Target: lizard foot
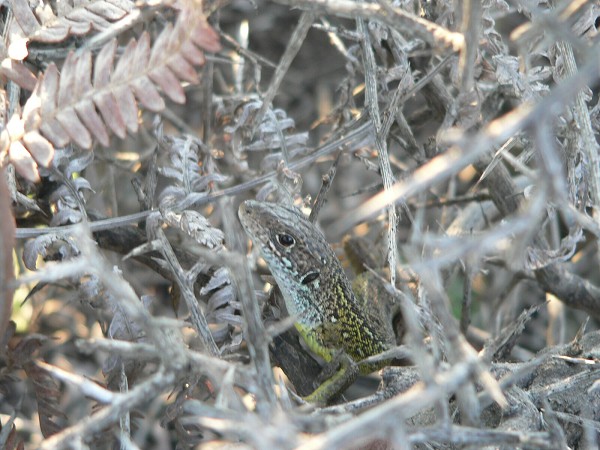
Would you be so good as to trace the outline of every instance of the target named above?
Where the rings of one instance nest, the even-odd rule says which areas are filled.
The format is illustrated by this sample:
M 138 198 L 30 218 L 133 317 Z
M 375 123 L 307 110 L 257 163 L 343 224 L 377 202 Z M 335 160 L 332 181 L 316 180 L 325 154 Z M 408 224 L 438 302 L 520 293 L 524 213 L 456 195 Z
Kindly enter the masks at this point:
M 303 398 L 305 401 L 319 406 L 325 406 L 332 400 L 340 395 L 355 381 L 359 374 L 359 368 L 355 361 L 345 352 L 337 352 L 329 363 L 325 367 L 319 378 L 323 380 L 319 386 L 309 395 Z

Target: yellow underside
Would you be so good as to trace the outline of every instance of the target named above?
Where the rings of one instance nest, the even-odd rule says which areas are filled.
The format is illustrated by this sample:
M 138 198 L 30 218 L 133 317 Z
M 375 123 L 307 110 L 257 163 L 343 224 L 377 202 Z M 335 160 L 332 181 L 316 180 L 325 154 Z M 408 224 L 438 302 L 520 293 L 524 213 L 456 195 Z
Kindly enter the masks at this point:
M 317 341 L 316 336 L 316 332 L 301 324 L 295 322 L 295 326 L 298 331 L 307 344 L 310 350 L 314 353 L 322 358 L 327 362 L 331 361 L 333 356 L 331 350 L 325 347 Z

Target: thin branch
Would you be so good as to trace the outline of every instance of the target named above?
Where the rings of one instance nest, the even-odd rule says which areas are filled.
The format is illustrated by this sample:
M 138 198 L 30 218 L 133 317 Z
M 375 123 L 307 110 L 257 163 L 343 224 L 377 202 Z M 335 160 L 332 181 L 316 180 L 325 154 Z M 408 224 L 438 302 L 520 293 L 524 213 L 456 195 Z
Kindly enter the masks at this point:
M 453 146 L 416 170 L 408 179 L 397 182 L 392 188 L 373 197 L 358 208 L 346 214 L 334 224 L 335 232 L 340 235 L 357 223 L 371 218 L 387 205 L 409 197 L 414 194 L 457 173 L 469 164 L 473 163 L 493 146 L 505 141 L 521 130 L 536 123 L 547 119 L 548 115 L 553 115 L 578 94 L 581 89 L 592 84 L 598 79 L 596 49 L 591 49 L 586 59 L 587 63 L 574 75 L 561 83 L 547 96 L 534 105 L 526 103 L 516 108 L 503 116 L 488 123 L 480 132 L 469 138 L 465 136 L 460 144 Z
M 385 190 L 390 189 L 394 182 L 394 177 L 392 172 L 388 153 L 387 142 L 387 134 L 383 134 L 381 118 L 379 111 L 379 101 L 376 76 L 377 72 L 374 55 L 369 32 L 363 19 L 357 19 L 357 29 L 362 38 L 361 45 L 363 56 L 363 62 L 365 67 L 366 101 L 370 118 L 375 130 L 379 166 Z M 397 253 L 397 224 L 398 220 L 396 207 L 393 203 L 387 206 L 388 225 L 387 240 L 387 253 L 388 263 L 390 270 L 390 280 L 393 286 L 396 282 L 396 266 L 398 258 Z M 390 115 L 395 115 L 395 111 L 389 111 Z
M 275 96 L 278 91 L 282 81 L 296 55 L 300 49 L 305 39 L 307 34 L 315 19 L 315 15 L 309 11 L 302 14 L 285 50 L 270 83 L 266 93 L 263 97 L 263 103 L 261 107 L 254 118 L 255 129 L 261 123 Z
M 433 45 L 444 49 L 449 48 L 457 51 L 463 48 L 464 38 L 462 34 L 450 31 L 434 23 L 407 12 L 399 8 L 384 6 L 380 4 L 358 2 L 350 0 L 275 0 L 279 3 L 311 10 L 315 12 L 321 11 L 331 14 L 352 19 L 361 18 L 368 20 L 378 20 L 399 31 L 412 32 Z

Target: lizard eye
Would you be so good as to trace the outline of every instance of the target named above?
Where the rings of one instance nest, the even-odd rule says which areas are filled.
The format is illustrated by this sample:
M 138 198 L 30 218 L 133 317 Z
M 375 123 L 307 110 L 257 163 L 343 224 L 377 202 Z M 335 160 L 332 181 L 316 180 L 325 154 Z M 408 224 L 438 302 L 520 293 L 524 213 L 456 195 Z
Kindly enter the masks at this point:
M 310 283 L 317 279 L 319 277 L 320 273 L 317 271 L 313 272 L 311 272 L 304 276 L 304 277 L 301 281 L 301 283 L 305 285 Z
M 280 233 L 276 235 L 277 242 L 284 247 L 290 247 L 294 245 L 295 243 L 295 239 L 290 235 L 286 233 Z

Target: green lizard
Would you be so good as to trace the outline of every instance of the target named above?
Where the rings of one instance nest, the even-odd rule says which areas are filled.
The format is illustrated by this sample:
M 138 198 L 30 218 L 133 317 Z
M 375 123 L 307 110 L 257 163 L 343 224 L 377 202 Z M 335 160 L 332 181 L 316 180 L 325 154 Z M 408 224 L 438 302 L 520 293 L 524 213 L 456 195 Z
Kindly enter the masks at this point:
M 271 203 L 248 200 L 241 204 L 238 213 L 241 223 L 267 263 L 283 295 L 288 314 L 298 319 L 294 325 L 312 352 L 329 362 L 340 356 L 352 359 L 350 364 L 342 362 L 337 373 L 330 377 L 305 399 L 312 403 L 325 404 L 338 395 L 353 382 L 358 374 L 368 374 L 389 364 L 390 359 L 374 363 L 361 363 L 364 359 L 388 350 L 395 345 L 390 321 L 386 321 L 374 305 L 369 305 L 363 291 L 354 291 L 338 259 L 322 233 L 298 210 Z

